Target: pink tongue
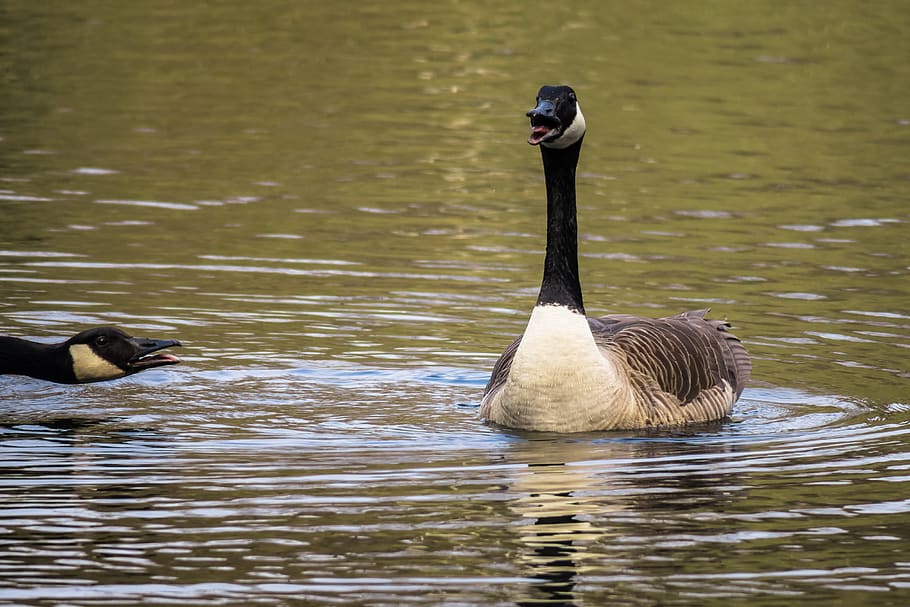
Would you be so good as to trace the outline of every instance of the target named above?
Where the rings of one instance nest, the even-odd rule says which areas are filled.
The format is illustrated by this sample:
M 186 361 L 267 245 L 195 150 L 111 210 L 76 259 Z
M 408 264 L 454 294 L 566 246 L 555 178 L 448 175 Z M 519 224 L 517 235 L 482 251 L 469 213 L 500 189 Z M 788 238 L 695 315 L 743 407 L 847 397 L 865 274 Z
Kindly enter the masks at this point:
M 551 129 L 545 126 L 536 126 L 532 127 L 532 131 L 530 136 L 528 140 L 528 143 L 535 145 L 539 143 L 550 131 Z

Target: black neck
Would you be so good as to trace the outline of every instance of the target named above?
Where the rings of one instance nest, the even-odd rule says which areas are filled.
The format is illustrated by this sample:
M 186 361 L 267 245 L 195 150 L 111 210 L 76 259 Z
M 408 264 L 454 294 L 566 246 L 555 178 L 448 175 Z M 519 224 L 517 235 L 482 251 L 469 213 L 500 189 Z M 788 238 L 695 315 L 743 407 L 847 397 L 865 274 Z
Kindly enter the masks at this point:
M 0 336 L 0 374 L 26 375 L 34 378 L 61 383 L 72 383 L 76 382 L 72 367 L 72 360 L 66 348 L 61 344 L 44 344 L 7 336 Z
M 547 243 L 543 277 L 537 305 L 563 305 L 584 315 L 584 308 L 578 270 L 576 206 L 576 191 L 575 176 L 582 140 L 564 149 L 555 149 L 541 146 L 547 193 Z

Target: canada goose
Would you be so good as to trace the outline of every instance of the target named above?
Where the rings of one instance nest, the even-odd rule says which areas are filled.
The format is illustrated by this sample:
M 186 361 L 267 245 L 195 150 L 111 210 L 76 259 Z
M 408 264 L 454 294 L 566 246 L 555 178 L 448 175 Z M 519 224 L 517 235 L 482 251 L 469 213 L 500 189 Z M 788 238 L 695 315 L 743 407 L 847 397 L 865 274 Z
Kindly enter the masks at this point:
M 179 341 L 135 338 L 114 327 L 98 327 L 81 332 L 62 343 L 50 344 L 34 342 L 14 337 L 0 336 L 0 374 L 26 375 L 35 378 L 64 384 L 87 383 L 115 379 L 151 368 L 179 363 L 180 359 L 168 353 L 152 354 L 162 349 L 181 345 Z
M 547 240 L 543 276 L 539 296 L 523 335 L 510 344 L 495 365 L 481 401 L 480 415 L 488 421 L 508 427 L 532 430 L 571 432 L 663 426 L 720 419 L 729 415 L 750 376 L 751 363 L 739 339 L 727 332 L 728 322 L 705 319 L 706 309 L 655 319 L 621 314 L 586 318 L 578 272 L 575 173 L 586 125 L 574 91 L 568 86 L 543 86 L 538 93 L 537 106 L 529 112 L 531 131 L 528 143 L 541 146 L 547 197 Z

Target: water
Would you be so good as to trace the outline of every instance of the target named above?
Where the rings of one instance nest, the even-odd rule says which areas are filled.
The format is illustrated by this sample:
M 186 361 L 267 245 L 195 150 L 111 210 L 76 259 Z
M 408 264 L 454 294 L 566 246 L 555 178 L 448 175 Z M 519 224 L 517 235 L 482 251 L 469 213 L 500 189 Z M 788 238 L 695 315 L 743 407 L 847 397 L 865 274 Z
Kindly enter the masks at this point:
M 470 1 L 353 7 L 309 2 L 206 6 L 164 1 L 153 8 L 90 2 L 6 3 L 0 35 L 0 331 L 52 342 L 90 325 L 117 324 L 135 334 L 182 339 L 184 364 L 101 384 L 62 387 L 15 376 L 0 379 L 0 605 L 530 605 L 903 605 L 910 601 L 910 457 L 908 223 L 910 113 L 906 108 L 910 14 L 901 3 L 805 5 L 602 3 L 492 5 Z M 575 86 L 589 125 L 579 171 L 581 272 L 589 312 L 663 314 L 704 307 L 731 319 L 755 359 L 754 377 L 731 421 L 670 432 L 625 432 L 567 436 L 515 432 L 485 426 L 475 414 L 491 364 L 522 327 L 536 295 L 543 250 L 543 190 L 538 151 L 526 145 L 526 112 L 540 83 Z

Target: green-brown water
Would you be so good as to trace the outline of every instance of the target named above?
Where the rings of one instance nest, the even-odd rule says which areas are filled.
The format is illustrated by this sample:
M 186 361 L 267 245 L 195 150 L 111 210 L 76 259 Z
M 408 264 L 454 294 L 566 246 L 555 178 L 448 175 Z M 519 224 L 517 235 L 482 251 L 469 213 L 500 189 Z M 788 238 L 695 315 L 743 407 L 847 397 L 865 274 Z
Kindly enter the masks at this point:
M 568 3 L 394 2 L 124 3 L 10 1 L 0 10 L 0 332 L 51 341 L 96 324 L 117 324 L 135 334 L 182 339 L 184 364 L 102 384 L 60 387 L 21 377 L 0 377 L 0 605 L 750 605 L 905 605 L 910 599 L 910 449 L 908 233 L 910 186 L 910 12 L 905 3 L 588 2 Z M 589 121 L 579 178 L 580 262 L 588 312 L 670 313 L 703 306 L 731 319 L 755 359 L 754 379 L 730 423 L 682 432 L 561 436 L 508 432 L 477 421 L 476 406 L 494 359 L 523 326 L 536 295 L 542 262 L 544 197 L 538 150 L 526 145 L 528 109 L 540 84 L 573 84 Z

